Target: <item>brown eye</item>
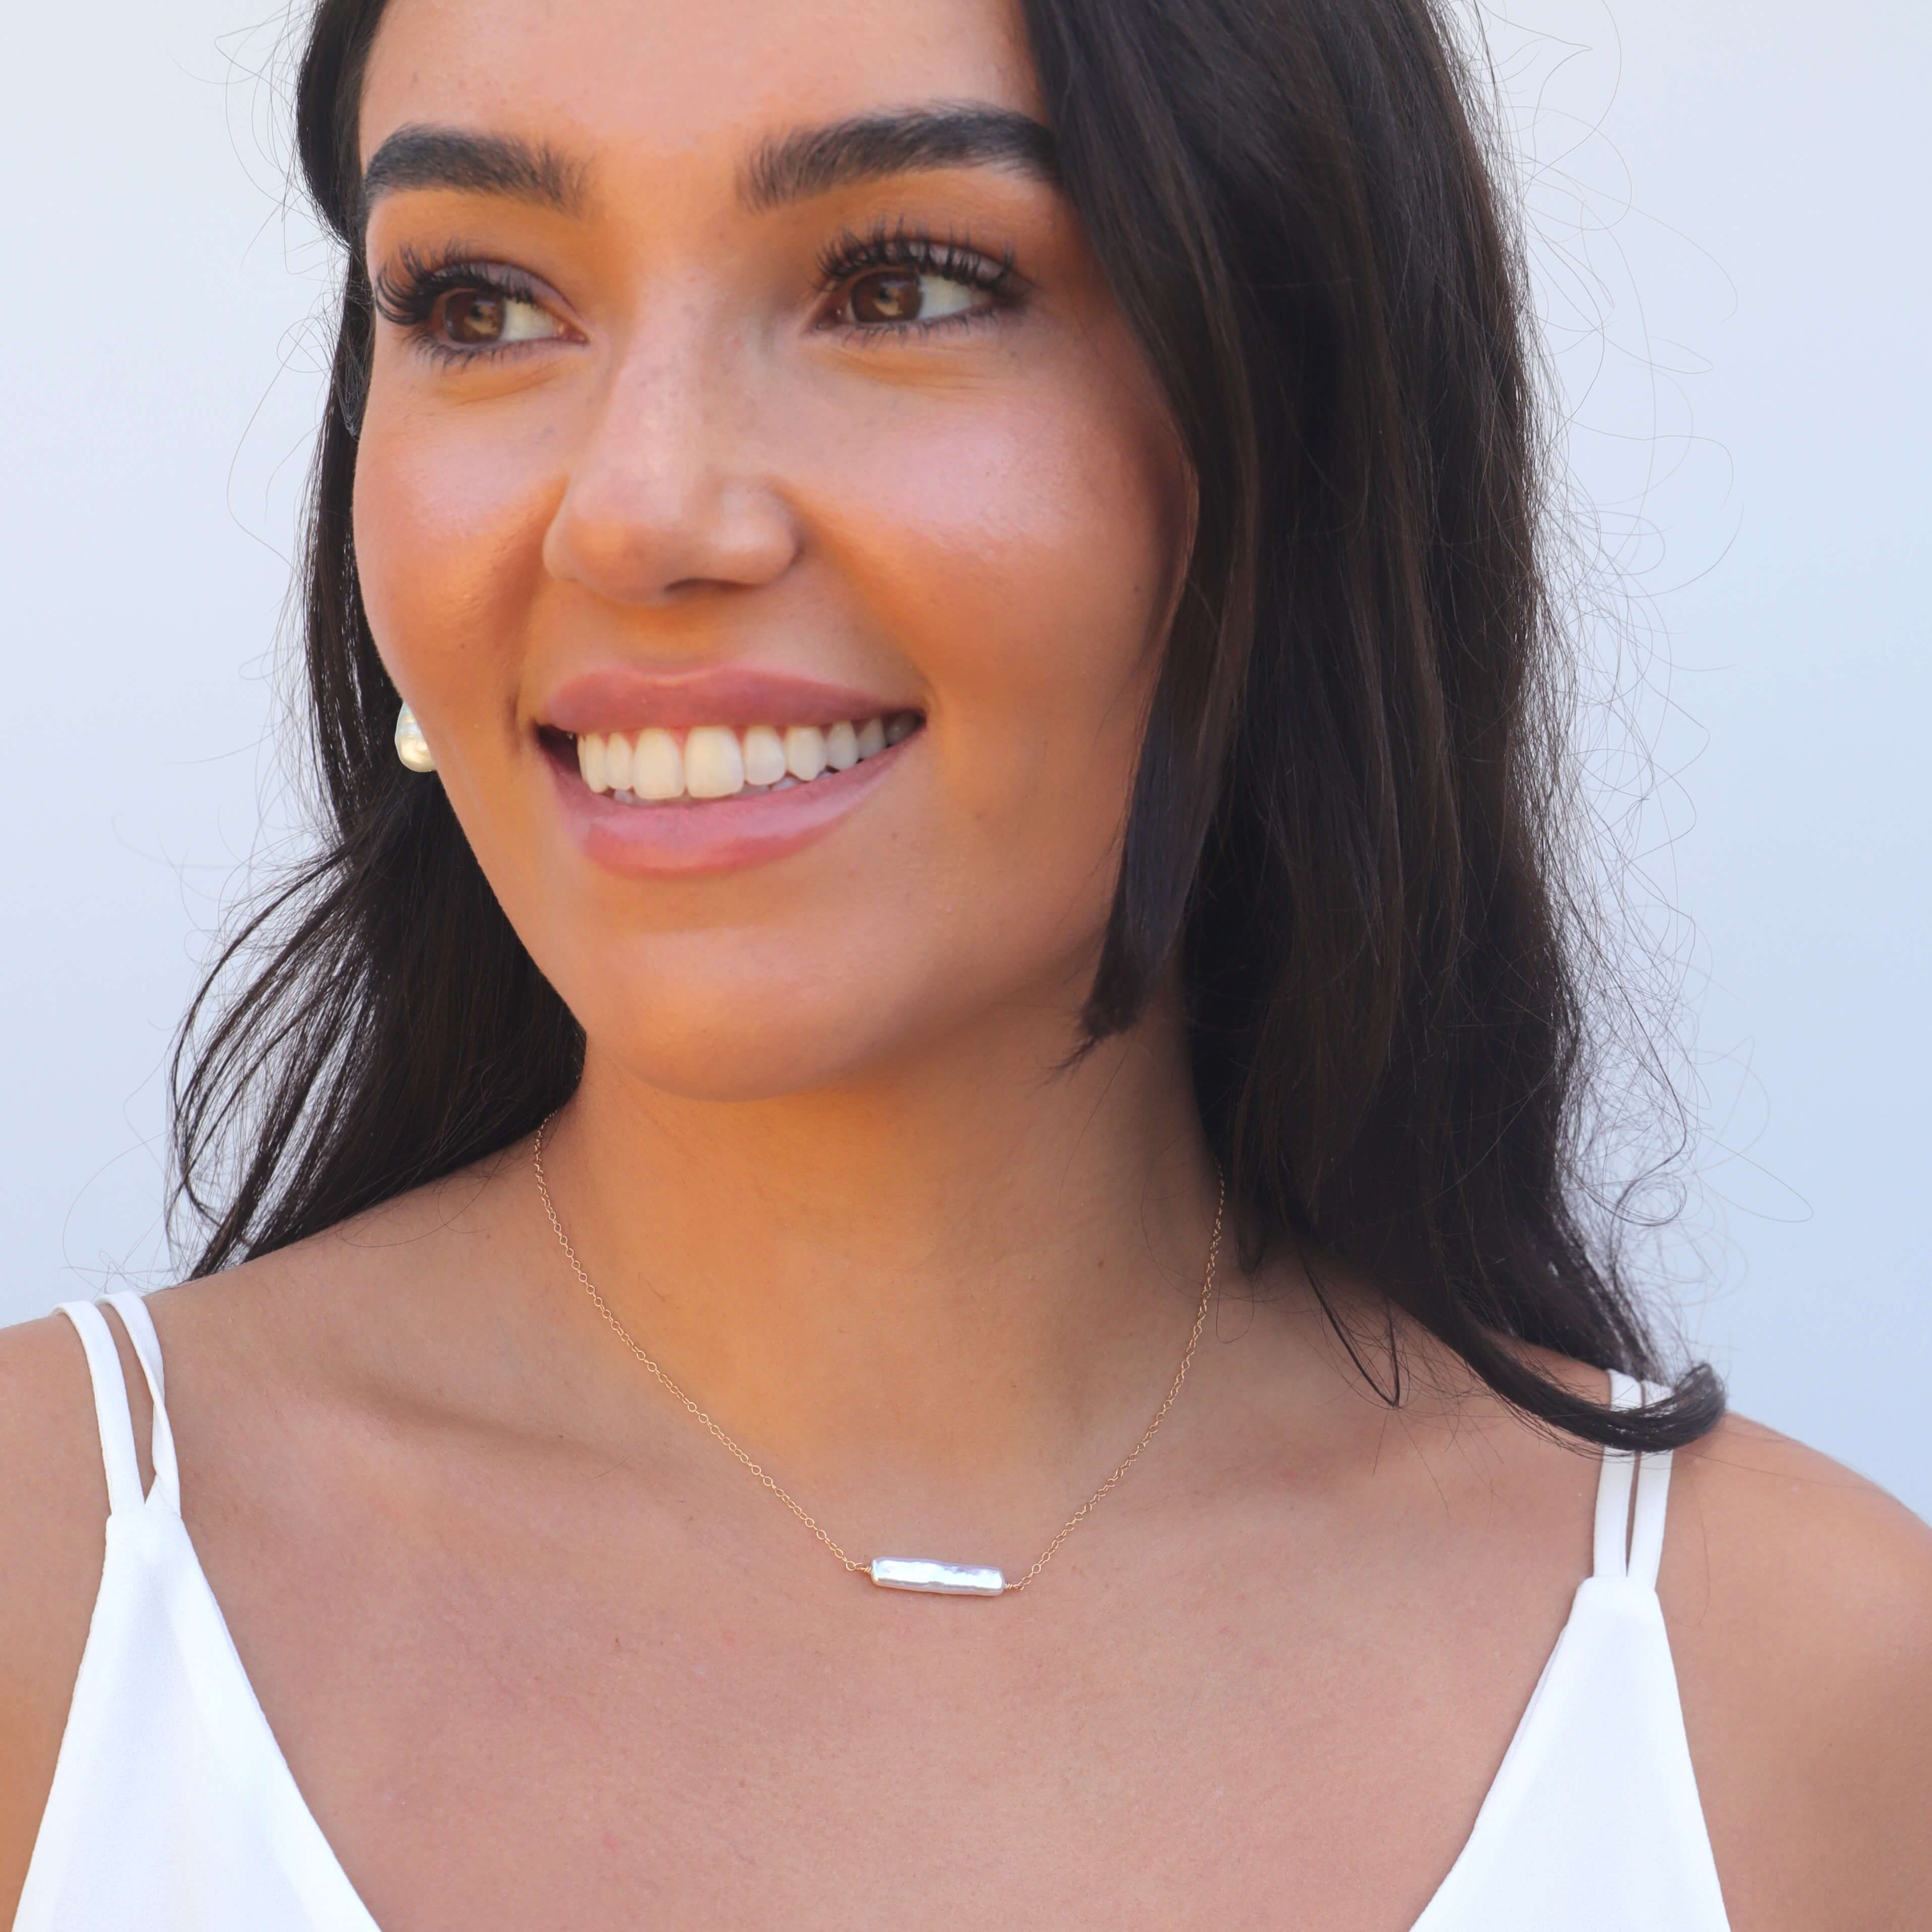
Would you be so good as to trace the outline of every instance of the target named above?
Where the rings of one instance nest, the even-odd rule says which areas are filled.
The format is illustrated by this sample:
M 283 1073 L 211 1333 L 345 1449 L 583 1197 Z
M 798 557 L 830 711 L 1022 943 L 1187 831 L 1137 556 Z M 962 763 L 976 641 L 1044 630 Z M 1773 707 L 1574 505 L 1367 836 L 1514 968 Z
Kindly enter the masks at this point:
M 902 323 L 918 319 L 922 310 L 922 276 L 915 272 L 896 268 L 867 274 L 854 285 L 850 298 L 853 320 L 860 324 Z
M 958 275 L 931 268 L 896 267 L 866 272 L 852 284 L 848 301 L 852 325 L 859 328 L 892 328 L 932 322 L 992 305 L 986 291 L 973 286 Z
M 435 298 L 424 319 L 428 338 L 448 352 L 479 353 L 562 337 L 567 332 L 538 302 L 520 294 L 494 290 L 486 284 L 452 288 Z
M 437 305 L 441 312 L 436 320 L 436 332 L 449 341 L 466 346 L 490 346 L 503 340 L 506 304 L 504 297 L 479 290 L 459 290 L 443 296 Z

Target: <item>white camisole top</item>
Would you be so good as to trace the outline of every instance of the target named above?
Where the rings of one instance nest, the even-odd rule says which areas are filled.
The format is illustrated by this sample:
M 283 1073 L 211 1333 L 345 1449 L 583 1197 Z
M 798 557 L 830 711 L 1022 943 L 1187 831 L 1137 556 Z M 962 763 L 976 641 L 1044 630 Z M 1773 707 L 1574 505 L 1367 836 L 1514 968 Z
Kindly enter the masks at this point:
M 87 1352 L 110 1499 L 103 1576 L 51 1789 L 14 1925 L 20 1932 L 379 1932 L 300 1792 L 258 1702 L 184 1527 L 158 1338 L 142 1300 L 125 1292 L 108 1297 L 122 1316 L 152 1392 L 153 1484 L 144 1497 L 120 1361 L 103 1313 L 91 1303 L 64 1306 Z M 1594 1558 L 1459 1858 L 1411 1932 L 1729 1932 L 1688 1747 L 1672 1660 L 1656 1591 L 1671 1457 L 1604 1455 L 1595 1517 Z M 1646 1392 L 1628 1377 L 1612 1377 L 1615 1401 L 1635 1406 Z M 1283 1900 L 1282 1923 L 1299 1922 L 1292 1900 Z

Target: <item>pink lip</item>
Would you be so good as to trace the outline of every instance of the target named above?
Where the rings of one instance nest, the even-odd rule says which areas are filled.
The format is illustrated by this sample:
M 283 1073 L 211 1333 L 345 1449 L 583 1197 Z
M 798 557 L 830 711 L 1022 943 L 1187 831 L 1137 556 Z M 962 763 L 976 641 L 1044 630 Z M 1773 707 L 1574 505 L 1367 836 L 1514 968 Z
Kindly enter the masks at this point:
M 924 736 L 922 730 L 844 770 L 778 791 L 741 794 L 724 799 L 629 805 L 589 790 L 572 765 L 554 755 L 548 759 L 568 825 L 586 856 L 608 871 L 630 878 L 690 876 L 721 872 L 776 860 L 822 837 L 873 794 L 906 751 Z M 723 722 L 715 710 L 705 712 L 699 722 Z M 831 722 L 853 713 L 833 713 Z
M 744 665 L 716 665 L 684 674 L 665 674 L 616 664 L 579 674 L 563 683 L 538 707 L 539 722 L 572 734 L 633 732 L 650 725 L 674 729 L 714 723 L 741 730 L 752 725 L 830 724 L 845 720 L 856 724 L 919 706 L 856 689 Z

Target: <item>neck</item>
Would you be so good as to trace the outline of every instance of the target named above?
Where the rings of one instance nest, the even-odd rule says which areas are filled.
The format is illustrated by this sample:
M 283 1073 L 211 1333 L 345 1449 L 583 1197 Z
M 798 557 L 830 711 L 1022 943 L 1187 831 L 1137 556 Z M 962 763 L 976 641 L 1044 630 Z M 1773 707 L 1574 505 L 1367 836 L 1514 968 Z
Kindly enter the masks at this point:
M 949 1041 L 840 1089 L 748 1101 L 691 1101 L 650 1088 L 592 1053 L 580 1090 L 547 1136 L 544 1162 L 557 1211 L 590 1276 L 628 1329 L 691 1396 L 757 1454 L 823 1496 L 880 1486 L 944 1514 L 956 1498 L 981 1512 L 1002 1492 L 1027 1508 L 1066 1488 L 1067 1469 L 1109 1466 L 1135 1440 L 1173 1375 L 1198 1309 L 1216 1198 L 1214 1167 L 1201 1136 L 1172 998 L 1067 1072 L 1050 1072 L 1067 1046 L 1064 1018 L 1025 1015 Z

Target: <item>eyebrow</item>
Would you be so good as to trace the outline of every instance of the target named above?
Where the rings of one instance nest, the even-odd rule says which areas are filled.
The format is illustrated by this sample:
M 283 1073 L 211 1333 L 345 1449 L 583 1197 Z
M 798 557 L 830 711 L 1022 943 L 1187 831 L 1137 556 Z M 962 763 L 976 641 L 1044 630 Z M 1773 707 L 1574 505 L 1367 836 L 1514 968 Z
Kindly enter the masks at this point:
M 497 195 L 542 205 L 568 215 L 580 212 L 587 186 L 588 167 L 560 154 L 547 144 L 528 142 L 518 137 L 440 126 L 412 124 L 399 128 L 385 140 L 370 160 L 362 182 L 362 199 L 364 212 L 386 194 L 411 189 L 439 188 Z
M 919 171 L 976 166 L 1004 167 L 1057 188 L 1060 183 L 1057 144 L 1052 130 L 1024 113 L 986 104 L 962 102 L 880 110 L 821 125 L 802 128 L 760 143 L 738 172 L 736 195 L 747 212 L 764 212 L 858 183 Z M 434 125 L 410 124 L 397 130 L 382 141 L 368 166 L 361 189 L 364 214 L 385 194 L 412 189 L 438 188 L 506 196 L 574 216 L 584 208 L 591 173 L 588 164 L 517 136 Z
M 738 198 L 749 212 L 762 212 L 854 184 L 922 170 L 975 166 L 1004 166 L 1054 188 L 1060 183 L 1055 138 L 1047 126 L 1016 110 L 965 101 L 878 111 L 818 127 L 802 128 L 761 143 L 740 173 Z

